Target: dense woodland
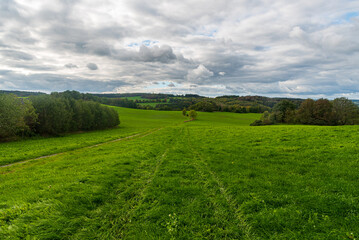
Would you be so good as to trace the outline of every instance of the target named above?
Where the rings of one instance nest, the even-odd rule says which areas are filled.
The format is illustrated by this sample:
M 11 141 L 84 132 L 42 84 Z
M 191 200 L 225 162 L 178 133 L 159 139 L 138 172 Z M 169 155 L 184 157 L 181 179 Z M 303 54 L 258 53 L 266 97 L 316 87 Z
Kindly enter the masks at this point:
M 135 93 L 131 94 L 83 94 L 83 98 L 91 98 L 91 100 L 110 105 L 124 107 L 153 110 L 172 110 L 179 111 L 183 109 L 200 111 L 205 112 L 224 112 L 247 113 L 262 113 L 266 111 L 270 111 L 273 106 L 286 98 L 272 98 L 257 96 L 222 96 L 214 98 L 210 98 L 192 94 L 181 95 L 161 94 Z M 303 99 L 290 99 L 296 106 L 300 105 Z M 154 105 L 147 105 L 142 103 L 158 103 Z M 139 99 L 130 99 L 138 96 Z
M 102 129 L 117 126 L 119 123 L 118 113 L 113 109 L 92 101 L 86 101 L 82 99 L 77 99 L 65 92 L 63 93 L 54 93 L 50 95 L 41 94 L 27 98 L 20 98 L 12 94 L 0 94 L 0 140 L 7 140 L 18 136 L 49 135 L 58 135 L 64 133 L 78 131 L 84 131 Z
M 282 123 L 293 124 L 322 125 L 327 125 L 331 126 L 338 125 L 350 125 L 359 124 L 359 107 L 352 101 L 346 98 L 337 98 L 332 101 L 322 98 L 317 100 L 305 99 L 298 108 L 292 101 L 284 100 L 276 104 L 273 108 L 271 112 L 264 112 L 260 120 L 256 120 L 252 125 L 266 125 Z
M 130 108 L 152 110 L 180 111 L 184 109 L 206 112 L 224 112 L 247 113 L 262 113 L 266 111 L 270 111 L 273 106 L 286 98 L 271 98 L 259 96 L 222 96 L 214 98 L 205 97 L 194 94 L 177 95 L 169 94 L 130 93 L 122 94 L 97 94 L 81 93 L 74 91 L 66 91 L 60 94 L 79 100 L 89 100 L 108 105 Z M 303 99 L 295 99 L 291 98 L 286 100 L 291 100 L 296 106 L 300 105 Z M 12 92 L 18 96 L 30 96 L 31 92 L 25 92 L 20 94 L 17 92 Z M 52 95 L 58 94 L 60 93 L 52 93 Z M 42 93 L 34 93 L 38 95 Z

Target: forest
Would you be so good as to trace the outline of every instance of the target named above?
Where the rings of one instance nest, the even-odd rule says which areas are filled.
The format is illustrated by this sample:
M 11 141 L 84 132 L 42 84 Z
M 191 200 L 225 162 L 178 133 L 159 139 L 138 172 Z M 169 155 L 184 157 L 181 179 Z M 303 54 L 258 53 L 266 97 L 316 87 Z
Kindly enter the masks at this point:
M 271 112 L 265 111 L 259 120 L 254 121 L 251 125 L 253 126 L 264 125 L 278 124 L 282 123 L 291 124 L 320 125 L 327 125 L 331 126 L 338 125 L 350 125 L 359 124 L 359 107 L 352 101 L 343 97 L 341 98 L 337 98 L 332 101 L 322 98 L 317 100 L 307 99 L 298 107 L 292 102 L 288 100 L 284 100 L 276 104 L 273 108 Z
M 25 98 L 20 98 L 12 94 L 0 94 L 0 140 L 10 140 L 19 137 L 25 137 L 37 135 L 57 135 L 69 132 L 103 129 L 117 126 L 120 122 L 117 112 L 111 108 L 92 101 L 88 101 L 74 98 L 72 95 L 65 93 L 54 93 L 50 95 L 42 94 Z

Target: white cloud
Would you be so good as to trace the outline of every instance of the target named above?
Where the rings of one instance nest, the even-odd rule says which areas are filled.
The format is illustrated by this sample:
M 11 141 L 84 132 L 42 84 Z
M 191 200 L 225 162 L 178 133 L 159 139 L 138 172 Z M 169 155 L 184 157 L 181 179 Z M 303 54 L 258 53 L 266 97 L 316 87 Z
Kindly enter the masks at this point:
M 209 71 L 206 67 L 201 64 L 198 67 L 192 70 L 189 70 L 187 76 L 188 81 L 192 82 L 193 83 L 199 83 L 197 84 L 203 83 L 207 80 L 214 75 L 213 72 Z

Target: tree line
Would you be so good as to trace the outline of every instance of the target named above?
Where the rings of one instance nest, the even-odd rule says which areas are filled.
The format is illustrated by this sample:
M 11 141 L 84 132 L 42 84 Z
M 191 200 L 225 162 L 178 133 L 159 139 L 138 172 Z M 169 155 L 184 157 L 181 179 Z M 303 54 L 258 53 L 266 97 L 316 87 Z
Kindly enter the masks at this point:
M 118 113 L 113 109 L 92 101 L 86 101 L 81 99 L 77 99 L 63 93 L 53 93 L 50 95 L 44 95 L 32 96 L 28 98 L 19 98 L 11 94 L 0 94 L 0 140 L 9 139 L 19 136 L 32 136 L 37 134 L 44 135 L 57 135 L 69 132 L 95 130 L 108 128 L 116 126 L 120 123 Z
M 341 98 L 337 98 L 332 101 L 322 98 L 317 100 L 307 99 L 301 103 L 301 105 L 297 108 L 295 104 L 288 100 L 284 100 L 276 104 L 273 108 L 271 112 L 265 111 L 261 117 L 261 119 L 254 122 L 251 125 L 255 126 L 260 125 L 267 125 L 281 123 L 296 124 L 319 125 L 327 125 L 331 126 L 338 125 L 350 125 L 359 124 L 359 107 L 350 100 L 343 97 Z

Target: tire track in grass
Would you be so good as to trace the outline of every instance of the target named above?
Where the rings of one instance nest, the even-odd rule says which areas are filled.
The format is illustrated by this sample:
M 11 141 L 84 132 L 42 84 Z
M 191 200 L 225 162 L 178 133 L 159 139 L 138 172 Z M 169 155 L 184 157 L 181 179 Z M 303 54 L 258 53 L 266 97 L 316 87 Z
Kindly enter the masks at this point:
M 101 146 L 107 144 L 125 140 L 137 138 L 135 137 L 145 137 L 149 135 L 162 129 L 164 128 L 158 128 L 156 129 L 152 129 L 148 131 L 140 133 L 139 133 L 125 137 L 113 140 L 112 140 L 89 146 L 78 148 L 63 152 L 47 155 L 38 157 L 13 163 L 0 166 L 0 168 L 4 168 L 22 164 L 42 159 L 60 155 L 71 152 L 78 151 L 76 150 L 88 149 Z M 6 174 L 4 173 L 0 173 L 1 174 Z
M 196 156 L 199 161 L 200 161 L 201 165 L 195 164 L 200 174 L 204 176 L 206 175 L 208 176 L 213 180 L 214 180 L 221 193 L 224 197 L 225 198 L 228 205 L 235 214 L 237 218 L 239 221 L 241 229 L 243 230 L 247 239 L 260 239 L 254 235 L 251 231 L 251 227 L 246 223 L 245 218 L 241 212 L 238 206 L 234 201 L 232 196 L 228 191 L 222 182 L 218 177 L 210 168 L 207 163 L 204 159 L 202 155 L 194 148 L 192 143 L 190 141 L 190 133 L 188 128 L 186 128 L 187 132 L 187 135 L 188 145 Z
M 157 174 L 162 163 L 169 151 L 168 147 L 165 151 L 157 161 L 155 168 L 152 174 L 148 178 L 147 180 L 144 180 L 143 188 L 142 189 L 138 194 L 138 198 L 134 199 L 136 200 L 132 202 L 131 201 L 129 206 L 127 207 L 129 210 L 123 218 L 123 225 L 119 228 L 118 229 L 118 234 L 121 238 L 124 237 L 123 234 L 126 229 L 131 222 L 132 222 L 133 216 L 137 209 L 142 205 L 149 187 Z
M 159 169 L 171 148 L 167 146 L 171 143 L 171 140 L 175 137 L 171 136 L 167 143 L 164 151 L 155 158 L 156 160 L 153 166 L 149 166 L 150 160 L 141 162 L 141 164 L 133 171 L 134 173 L 131 177 L 130 185 L 124 186 L 126 190 L 118 195 L 117 201 L 116 201 L 110 205 L 121 205 L 121 209 L 118 215 L 115 216 L 115 220 L 109 222 L 110 226 L 106 225 L 103 226 L 103 230 L 107 231 L 110 227 L 110 235 L 100 236 L 100 238 L 112 238 L 117 239 L 118 237 L 123 238 L 123 233 L 130 223 L 131 223 L 134 213 L 137 209 L 143 202 L 144 198 L 145 200 L 146 193 L 153 180 L 159 171 Z M 127 199 L 126 195 L 130 193 L 132 198 Z M 141 137 L 149 136 L 147 134 Z M 112 207 L 108 206 L 110 208 Z
M 237 227 L 240 223 L 236 216 L 232 214 L 232 210 L 224 197 L 220 195 L 215 181 L 211 177 L 210 173 L 204 170 L 201 164 L 196 163 L 199 159 L 191 154 L 191 147 L 189 147 L 188 136 L 182 127 L 180 132 L 176 135 L 176 142 L 164 157 L 159 165 L 157 165 L 156 170 L 151 182 L 156 178 L 153 184 L 149 184 L 142 193 L 142 199 L 135 209 L 130 212 L 132 216 L 124 227 L 122 237 L 132 239 L 146 238 L 151 239 L 240 239 L 246 234 Z M 157 172 L 161 172 L 157 179 Z

